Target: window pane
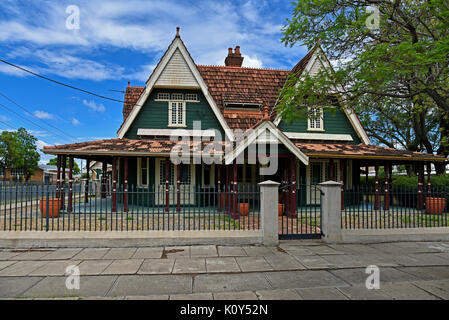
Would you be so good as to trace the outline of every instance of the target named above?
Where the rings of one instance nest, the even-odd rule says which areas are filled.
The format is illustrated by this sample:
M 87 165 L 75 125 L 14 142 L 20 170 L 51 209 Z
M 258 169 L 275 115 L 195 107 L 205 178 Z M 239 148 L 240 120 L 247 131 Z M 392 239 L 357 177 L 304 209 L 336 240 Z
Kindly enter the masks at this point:
M 158 93 L 157 98 L 159 100 L 169 100 L 170 96 L 170 94 L 168 93 Z
M 184 95 L 180 93 L 173 93 L 172 96 L 172 100 L 183 100 L 183 97 Z
M 177 105 L 176 103 L 172 103 L 171 106 L 172 117 L 171 120 L 171 124 L 176 124 L 177 122 Z
M 187 101 L 197 101 L 197 94 L 186 94 L 185 99 Z
M 178 122 L 176 123 L 180 124 L 183 124 L 183 103 L 178 103 Z

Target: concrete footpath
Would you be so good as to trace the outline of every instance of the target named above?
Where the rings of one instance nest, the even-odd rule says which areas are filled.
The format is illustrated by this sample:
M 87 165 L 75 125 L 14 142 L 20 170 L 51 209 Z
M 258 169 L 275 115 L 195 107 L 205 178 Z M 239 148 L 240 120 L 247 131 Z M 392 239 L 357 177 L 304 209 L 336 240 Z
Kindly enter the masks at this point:
M 276 247 L 250 246 L 201 246 L 118 248 L 0 249 L 0 299 L 64 298 L 69 299 L 182 299 L 257 300 L 280 299 L 284 300 L 335 299 L 449 299 L 449 242 L 399 242 L 395 243 L 326 245 L 320 241 L 285 241 Z M 66 289 L 66 267 L 75 265 L 80 269 L 80 289 Z M 368 265 L 378 266 L 380 271 L 380 289 L 366 289 L 365 282 L 369 275 L 365 272 Z

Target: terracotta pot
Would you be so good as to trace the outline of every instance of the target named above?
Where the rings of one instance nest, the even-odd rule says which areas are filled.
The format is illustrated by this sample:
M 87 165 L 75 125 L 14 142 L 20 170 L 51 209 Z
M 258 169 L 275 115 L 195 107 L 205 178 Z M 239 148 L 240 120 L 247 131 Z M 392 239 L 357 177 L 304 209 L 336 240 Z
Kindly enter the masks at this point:
M 59 198 L 49 198 L 48 201 L 48 208 L 49 218 L 57 218 L 59 214 L 59 212 L 62 208 L 62 200 Z M 47 200 L 46 198 L 44 199 L 40 199 L 40 210 L 43 218 L 46 218 L 47 212 Z
M 241 216 L 245 216 L 248 215 L 249 209 L 249 204 L 247 203 L 239 203 L 239 212 Z
M 446 204 L 446 199 L 444 198 L 440 198 L 428 197 L 427 196 L 426 201 L 427 207 L 426 205 L 427 213 L 428 213 L 436 215 L 441 215 L 445 208 Z
M 284 204 L 278 204 L 278 216 L 282 216 L 284 211 Z

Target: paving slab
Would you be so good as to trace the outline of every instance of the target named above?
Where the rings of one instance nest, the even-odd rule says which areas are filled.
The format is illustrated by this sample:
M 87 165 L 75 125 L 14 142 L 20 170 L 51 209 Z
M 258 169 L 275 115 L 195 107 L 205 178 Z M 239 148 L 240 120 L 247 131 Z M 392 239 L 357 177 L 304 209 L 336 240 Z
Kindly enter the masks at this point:
M 124 274 L 136 274 L 142 264 L 144 260 L 142 259 L 129 259 L 127 260 L 115 260 L 101 273 L 104 274 L 115 274 L 119 275 Z
M 428 266 L 443 265 L 447 265 L 448 262 L 444 259 L 438 256 L 434 253 L 417 253 L 419 254 L 398 255 L 391 258 L 397 263 L 403 266 Z
M 295 290 L 291 289 L 278 289 L 274 290 L 260 290 L 256 291 L 256 294 L 259 298 L 259 300 L 303 300 L 303 299 Z
M 274 270 L 272 266 L 267 262 L 263 256 L 251 256 L 247 257 L 237 257 L 235 258 L 240 268 L 243 272 L 265 271 L 267 271 Z
M 202 273 L 206 273 L 206 265 L 205 258 L 176 258 L 172 273 L 175 274 L 187 274 Z
M 166 258 L 170 259 L 173 258 L 178 258 L 182 257 L 189 258 L 190 256 L 190 246 L 168 246 L 164 247 L 164 253 L 166 254 Z
M 330 244 L 328 246 L 340 252 L 342 252 L 348 254 L 362 255 L 367 254 L 379 254 L 383 253 L 383 252 L 375 248 L 366 245 L 358 244 Z
M 62 249 L 57 249 L 49 254 L 42 257 L 39 259 L 46 260 L 63 260 L 70 259 L 77 254 L 83 249 L 81 248 L 60 248 Z
M 214 300 L 258 300 L 257 296 L 254 292 L 250 291 L 242 291 L 240 292 L 225 292 L 215 293 L 213 294 Z
M 326 245 L 321 245 L 323 246 L 312 246 L 308 247 L 308 249 L 316 254 L 321 255 L 338 255 L 345 254 L 344 252 L 340 251 L 337 250 L 331 247 Z
M 137 273 L 140 274 L 170 274 L 173 270 L 173 268 L 175 261 L 174 259 L 145 259 Z
M 408 273 L 403 272 L 394 268 L 388 267 L 379 267 L 380 275 L 380 285 L 392 282 L 399 282 L 416 281 L 420 279 L 413 275 Z M 365 284 L 367 277 L 368 279 L 369 274 L 365 273 L 366 268 L 358 268 L 354 269 L 347 269 L 331 270 L 330 272 L 340 278 L 351 284 L 356 285 L 361 284 Z
M 309 249 L 296 246 L 294 247 L 287 247 L 280 245 L 280 248 L 284 250 L 289 254 L 293 256 L 315 255 L 315 253 Z
M 145 247 L 143 248 L 138 248 L 137 250 L 132 257 L 132 258 L 137 259 L 147 259 L 152 258 L 157 259 L 161 258 L 164 247 Z
M 380 287 L 381 291 L 389 296 L 393 299 L 398 300 L 438 300 L 440 299 L 434 296 L 414 285 L 410 283 L 397 283 L 393 284 L 387 284 Z
M 209 272 L 213 273 L 234 272 L 241 272 L 241 270 L 238 265 L 235 258 L 233 257 L 221 257 L 217 258 L 206 258 L 206 270 L 209 274 Z
M 214 292 L 245 291 L 249 291 L 269 289 L 273 289 L 265 276 L 260 273 L 251 273 L 247 274 L 204 274 L 196 276 L 193 283 L 193 292 Z
M 386 253 L 388 254 L 399 255 L 403 255 L 411 252 L 409 250 L 408 252 L 405 248 L 395 244 L 396 243 L 376 243 L 372 244 L 366 245 L 374 249 L 379 251 L 380 254 Z
M 0 251 L 0 261 L 8 260 L 13 259 L 13 257 L 17 256 L 21 253 L 16 252 L 6 251 Z
M 432 281 L 425 281 L 413 282 L 415 283 L 413 284 L 429 293 L 438 297 L 445 300 L 449 300 L 449 280 L 436 280 Z
M 444 246 L 444 243 L 436 242 L 399 242 L 394 244 L 396 246 L 404 249 L 404 253 L 427 253 L 440 252 L 444 251 L 445 248 L 449 249 L 449 247 Z
M 266 277 L 272 286 L 277 289 L 290 289 L 301 288 L 320 287 L 324 287 L 347 286 L 348 284 L 334 275 L 327 271 L 317 270 L 305 270 L 303 271 L 292 271 L 274 272 L 270 272 L 264 273 Z
M 104 259 L 108 260 L 125 259 L 129 259 L 133 256 L 137 249 L 135 248 L 112 248 L 101 258 Z
M 43 279 L 43 277 L 0 277 L 0 298 L 26 297 L 22 293 L 30 288 Z
M 306 256 L 302 255 L 304 256 L 295 256 L 293 257 L 308 269 L 322 269 L 334 267 L 331 263 L 320 256 Z
M 329 255 L 323 256 L 323 259 L 327 261 L 330 265 L 336 268 L 361 267 L 365 267 L 369 265 L 364 264 L 366 263 L 361 259 L 357 259 L 357 256 L 353 256 L 345 254 L 346 255 Z
M 395 267 L 400 265 L 394 260 L 394 256 L 393 255 L 383 254 L 359 254 L 355 255 L 349 256 L 356 260 L 360 262 L 364 266 L 375 265 L 379 267 Z
M 275 255 L 279 254 L 279 252 L 276 247 L 253 246 L 252 246 L 244 246 L 243 249 L 245 251 L 247 256 L 252 257 L 260 256 Z
M 63 276 L 64 277 L 47 277 L 25 292 L 24 291 L 23 296 L 32 297 L 50 297 L 48 298 L 56 297 L 82 297 L 104 296 L 112 286 L 116 280 L 117 276 L 80 276 L 80 290 L 75 289 L 71 290 L 67 289 L 66 284 L 67 277 Z
M 17 261 L 10 260 L 8 261 L 4 260 L 6 261 L 0 261 L 0 272 L 3 268 L 4 269 L 9 266 L 17 262 Z
M 0 271 L 0 276 L 25 276 L 27 275 L 38 268 L 48 263 L 47 261 L 19 261 L 16 263 L 11 265 Z
M 232 256 L 230 257 L 243 256 L 247 256 L 246 252 L 244 251 L 242 247 L 224 246 L 218 246 L 218 252 L 219 256 L 223 257 Z
M 170 295 L 169 300 L 213 300 L 213 296 L 212 293 L 193 293 L 191 294 L 184 294 Z
M 77 260 L 97 260 L 102 259 L 102 257 L 111 249 L 107 248 L 85 248 L 79 253 L 73 257 L 72 258 L 72 259 Z
M 150 295 L 173 294 L 183 294 L 192 293 L 192 277 L 184 275 L 148 275 L 130 276 L 124 275 L 126 276 L 120 276 L 114 286 L 107 295 L 110 296 L 145 296 Z
M 335 288 L 305 288 L 301 289 L 296 289 L 296 292 L 305 300 L 348 300 L 348 298 L 337 289 Z
M 66 274 L 66 268 L 70 266 L 74 266 L 78 265 L 81 261 L 69 260 L 59 261 L 61 260 L 57 260 L 55 261 L 47 261 L 47 263 L 29 273 L 30 276 L 62 276 Z
M 274 255 L 270 256 L 265 256 L 265 260 L 269 263 L 274 270 L 296 270 L 307 269 L 300 262 L 293 257 L 289 255 Z
M 127 296 L 123 298 L 126 300 L 169 300 L 169 295 L 151 295 L 147 296 Z
M 191 258 L 200 257 L 205 257 L 203 258 L 210 257 L 217 257 L 218 255 L 217 247 L 214 245 L 208 245 L 206 246 L 194 246 L 190 247 L 190 254 Z
M 16 256 L 14 256 L 14 260 L 37 260 L 43 258 L 53 252 L 55 250 L 42 250 L 38 251 L 28 251 L 20 253 Z
M 380 290 L 373 289 L 369 290 L 364 286 L 353 286 L 351 287 L 339 287 L 338 290 L 340 291 L 351 300 L 391 300 L 391 297 L 389 296 L 385 293 Z
M 403 272 L 411 274 L 423 280 L 440 280 L 449 279 L 449 268 L 446 266 L 431 266 L 427 267 L 403 267 L 395 268 Z
M 113 261 L 114 260 L 85 260 L 79 264 L 80 274 L 81 276 L 88 275 L 98 275 L 102 273 Z

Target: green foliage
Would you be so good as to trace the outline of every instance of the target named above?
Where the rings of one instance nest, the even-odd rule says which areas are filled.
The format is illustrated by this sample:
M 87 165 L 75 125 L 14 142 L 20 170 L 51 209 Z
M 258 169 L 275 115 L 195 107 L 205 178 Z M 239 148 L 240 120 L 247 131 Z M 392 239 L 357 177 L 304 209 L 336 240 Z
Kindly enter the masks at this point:
M 10 168 L 24 168 L 25 179 L 28 180 L 33 174 L 36 169 L 38 169 L 38 163 L 40 159 L 40 155 L 37 151 L 36 143 L 37 139 L 26 131 L 24 128 L 20 128 L 16 131 L 3 131 L 0 135 L 0 165 L 3 169 Z
M 75 162 L 73 162 L 72 174 L 77 175 L 80 173 L 80 169 L 77 163 Z M 47 164 L 48 165 L 52 165 L 57 166 L 57 158 L 51 158 Z M 66 161 L 66 169 L 70 168 L 69 167 L 69 159 L 67 156 Z M 61 167 L 62 169 L 62 164 Z
M 400 186 L 407 187 L 418 187 L 418 177 L 415 175 L 410 176 L 404 175 L 393 175 L 392 180 L 392 185 L 395 186 L 402 187 Z M 437 176 L 431 176 L 431 183 L 433 187 L 449 187 L 449 174 L 445 174 Z M 375 177 L 371 176 L 368 179 L 368 185 L 372 186 L 375 185 Z M 366 180 L 365 176 L 360 176 L 360 181 L 363 186 Z M 384 176 L 379 174 L 379 180 L 382 185 L 384 182 Z M 425 179 L 427 183 L 427 175 Z

